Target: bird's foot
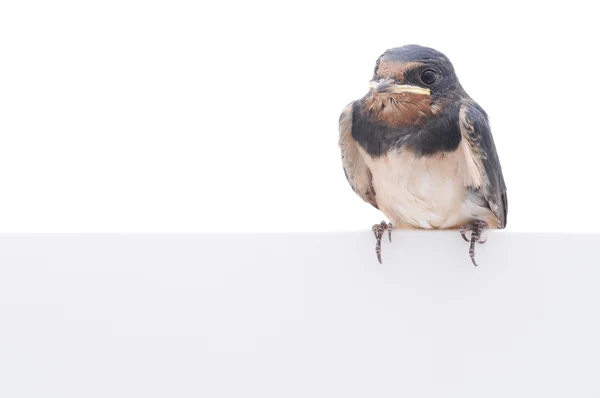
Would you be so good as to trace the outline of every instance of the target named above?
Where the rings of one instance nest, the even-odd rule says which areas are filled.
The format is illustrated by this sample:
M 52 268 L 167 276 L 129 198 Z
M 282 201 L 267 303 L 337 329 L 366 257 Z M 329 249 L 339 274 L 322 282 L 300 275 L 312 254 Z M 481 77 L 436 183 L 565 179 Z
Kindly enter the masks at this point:
M 487 239 L 482 239 L 482 234 L 488 227 L 487 223 L 483 221 L 477 221 L 472 224 L 465 226 L 461 227 L 459 231 L 462 237 L 465 241 L 470 242 L 469 255 L 474 265 L 476 266 L 478 265 L 475 260 L 475 243 L 479 243 L 481 244 L 485 243 Z M 471 231 L 470 239 L 468 239 L 466 235 L 467 231 Z
M 385 221 L 381 221 L 381 223 L 373 225 L 372 230 L 374 234 L 377 241 L 375 250 L 376 252 L 377 258 L 380 264 L 382 263 L 381 256 L 381 241 L 383 234 L 387 229 L 388 233 L 388 238 L 391 243 L 391 233 L 393 228 L 391 223 L 386 223 Z

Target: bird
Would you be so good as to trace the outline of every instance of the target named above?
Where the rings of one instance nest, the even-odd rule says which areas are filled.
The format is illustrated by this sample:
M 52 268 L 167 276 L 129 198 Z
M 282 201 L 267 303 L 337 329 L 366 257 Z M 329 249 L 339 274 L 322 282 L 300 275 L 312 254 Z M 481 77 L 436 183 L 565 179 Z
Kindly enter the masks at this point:
M 469 255 L 473 265 L 478 266 L 475 257 L 475 243 L 484 244 L 483 232 L 489 229 L 502 229 L 506 227 L 508 210 L 507 191 L 498 155 L 492 135 L 488 115 L 464 90 L 448 57 L 435 49 L 414 44 L 388 49 L 377 59 L 367 95 L 346 105 L 339 118 L 339 145 L 343 169 L 347 180 L 354 192 L 385 215 L 390 222 L 383 221 L 371 227 L 376 239 L 375 249 L 377 260 L 381 263 L 381 241 L 386 229 L 391 243 L 392 229 L 458 230 L 463 239 L 469 243 Z

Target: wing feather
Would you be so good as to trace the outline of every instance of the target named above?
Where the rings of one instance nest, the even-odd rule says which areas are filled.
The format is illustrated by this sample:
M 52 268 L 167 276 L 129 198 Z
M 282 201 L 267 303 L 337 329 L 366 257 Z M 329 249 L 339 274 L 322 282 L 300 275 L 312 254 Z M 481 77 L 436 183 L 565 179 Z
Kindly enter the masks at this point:
M 372 183 L 372 174 L 365 162 L 359 149 L 358 144 L 352 136 L 353 106 L 351 102 L 343 111 L 340 117 L 339 124 L 339 146 L 341 150 L 343 168 L 347 179 L 353 190 L 366 202 L 377 208 L 376 195 Z
M 461 133 L 469 142 L 474 157 L 482 166 L 482 181 L 480 189 L 491 210 L 495 214 L 499 221 L 499 228 L 505 228 L 507 221 L 508 203 L 507 198 L 506 187 L 499 159 L 491 132 L 487 115 L 481 107 L 472 101 L 463 105 L 460 112 L 460 121 Z

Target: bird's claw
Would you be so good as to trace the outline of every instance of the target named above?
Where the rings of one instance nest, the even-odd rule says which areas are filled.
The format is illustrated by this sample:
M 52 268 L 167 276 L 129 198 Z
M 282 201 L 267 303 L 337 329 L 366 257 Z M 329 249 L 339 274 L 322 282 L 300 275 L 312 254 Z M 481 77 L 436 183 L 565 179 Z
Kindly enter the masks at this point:
M 470 229 L 467 229 L 470 227 L 466 226 L 462 226 L 459 231 L 463 239 L 467 242 L 469 242 L 469 240 L 466 236 L 466 232 Z
M 380 264 L 382 264 L 381 253 L 381 241 L 383 234 L 387 229 L 388 233 L 388 236 L 390 243 L 391 241 L 392 224 L 382 221 L 381 223 L 373 225 L 372 230 L 374 233 L 376 240 L 376 246 L 375 250 L 376 252 L 377 258 Z
M 461 227 L 459 231 L 461 235 L 464 240 L 470 243 L 469 251 L 469 255 L 474 266 L 478 266 L 475 260 L 475 244 L 478 243 L 482 244 L 486 242 L 487 238 L 482 240 L 482 233 L 486 230 L 488 226 L 485 222 L 481 221 L 477 221 L 470 225 Z M 471 231 L 470 240 L 466 236 L 466 231 Z

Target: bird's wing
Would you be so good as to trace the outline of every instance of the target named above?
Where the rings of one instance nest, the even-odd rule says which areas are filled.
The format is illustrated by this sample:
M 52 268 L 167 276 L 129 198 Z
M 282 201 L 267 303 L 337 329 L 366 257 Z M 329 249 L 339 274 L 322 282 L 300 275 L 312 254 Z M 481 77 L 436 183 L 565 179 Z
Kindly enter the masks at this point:
M 339 145 L 341 150 L 343 167 L 346 177 L 352 188 L 362 199 L 377 208 L 375 193 L 372 183 L 372 175 L 359 150 L 358 144 L 352 136 L 353 104 L 351 103 L 345 108 L 340 116 L 339 123 Z
M 475 103 L 470 102 L 462 105 L 460 112 L 460 125 L 461 133 L 468 143 L 470 148 L 471 153 L 481 172 L 481 187 L 475 187 L 480 189 L 483 196 L 488 205 L 499 221 L 498 228 L 505 228 L 507 221 L 507 214 L 508 206 L 505 182 L 503 176 L 501 167 L 491 132 L 487 116 L 484 110 Z

